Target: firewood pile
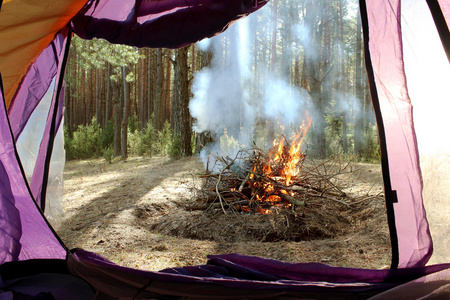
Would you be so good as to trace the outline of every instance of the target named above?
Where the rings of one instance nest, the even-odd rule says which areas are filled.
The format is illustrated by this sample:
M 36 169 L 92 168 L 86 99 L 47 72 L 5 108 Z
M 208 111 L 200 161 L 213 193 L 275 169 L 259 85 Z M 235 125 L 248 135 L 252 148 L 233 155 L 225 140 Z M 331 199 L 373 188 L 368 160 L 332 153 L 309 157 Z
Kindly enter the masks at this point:
M 274 142 L 271 149 L 264 151 L 256 146 L 238 151 L 235 156 L 218 156 L 210 153 L 213 162 L 201 176 L 202 185 L 193 188 L 192 198 L 186 202 L 184 209 L 188 214 L 181 212 L 168 214 L 160 219 L 151 230 L 197 239 L 204 239 L 223 242 L 246 241 L 300 241 L 319 238 L 329 238 L 343 235 L 361 227 L 369 216 L 380 211 L 378 205 L 383 203 L 383 196 L 381 192 L 375 195 L 360 190 L 355 194 L 348 182 L 354 175 L 353 163 L 341 160 L 341 155 L 324 160 L 315 160 L 307 157 L 306 152 L 300 149 L 310 123 L 304 126 L 290 143 L 284 136 Z
M 376 220 L 383 219 L 383 192 L 373 193 L 369 186 L 367 191 L 361 182 L 351 182 L 350 178 L 359 171 L 355 165 L 336 157 L 325 160 L 313 160 L 298 150 L 293 160 L 292 144 L 282 141 L 266 152 L 256 147 L 241 150 L 233 157 L 222 157 L 214 156 L 215 166 L 209 167 L 214 170 L 201 174 L 201 185 L 195 184 L 192 188 L 192 195 L 182 208 L 162 216 L 151 226 L 151 230 L 166 234 L 201 240 L 209 240 L 223 243 L 253 241 L 271 242 L 282 241 L 301 241 L 314 239 L 333 238 L 359 230 L 371 232 L 365 224 L 376 217 Z M 357 184 L 356 190 L 351 186 Z
M 349 206 L 351 201 L 343 190 L 336 184 L 338 176 L 352 171 L 351 163 L 343 163 L 334 158 L 325 161 L 305 163 L 306 154 L 298 151 L 294 154 L 291 150 L 293 146 L 284 141 L 266 152 L 258 148 L 240 150 L 234 158 L 226 157 L 215 157 L 216 164 L 220 165 L 220 171 L 208 173 L 200 177 L 205 178 L 205 186 L 198 192 L 197 199 L 198 204 L 196 209 L 221 210 L 224 214 L 235 213 L 250 213 L 273 214 L 286 209 L 296 212 L 301 212 L 303 207 L 311 206 L 320 201 L 339 203 L 340 205 Z

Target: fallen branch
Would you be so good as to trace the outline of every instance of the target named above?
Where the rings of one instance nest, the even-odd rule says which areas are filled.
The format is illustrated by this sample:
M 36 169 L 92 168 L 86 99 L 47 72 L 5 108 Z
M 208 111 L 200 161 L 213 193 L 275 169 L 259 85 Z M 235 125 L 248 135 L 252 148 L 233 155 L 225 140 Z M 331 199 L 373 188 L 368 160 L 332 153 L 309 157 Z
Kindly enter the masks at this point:
M 234 158 L 218 156 L 210 153 L 216 160 L 216 164 L 222 165 L 220 172 L 206 174 L 201 176 L 210 184 L 205 184 L 205 188 L 211 187 L 214 193 L 206 191 L 205 193 L 214 202 L 218 200 L 221 209 L 225 215 L 231 210 L 255 212 L 262 205 L 265 209 L 276 203 L 286 206 L 301 207 L 306 206 L 308 201 L 314 201 L 321 199 L 338 203 L 349 207 L 346 193 L 336 184 L 334 179 L 339 175 L 347 173 L 351 169 L 350 164 L 333 166 L 334 162 L 330 160 L 323 161 L 317 164 L 313 162 L 313 166 L 302 172 L 305 159 L 304 155 L 300 157 L 293 170 L 297 173 L 286 173 L 286 163 L 280 160 L 288 158 L 290 154 L 286 149 L 290 146 L 286 143 L 278 159 L 271 158 L 267 153 L 256 147 L 251 149 L 243 149 L 237 152 Z M 285 174 L 293 174 L 288 180 Z

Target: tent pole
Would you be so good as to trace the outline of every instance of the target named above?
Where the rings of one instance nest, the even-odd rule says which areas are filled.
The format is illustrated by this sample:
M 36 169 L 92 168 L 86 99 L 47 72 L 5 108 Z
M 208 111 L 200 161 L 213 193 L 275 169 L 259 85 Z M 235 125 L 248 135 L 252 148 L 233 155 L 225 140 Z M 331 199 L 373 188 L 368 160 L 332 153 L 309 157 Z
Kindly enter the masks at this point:
M 450 63 L 450 32 L 446 22 L 445 17 L 437 0 L 427 0 L 427 3 L 431 13 L 437 29 L 439 35 L 446 54 L 449 61 Z
M 50 168 L 51 157 L 52 155 L 54 142 L 56 134 L 56 122 L 58 114 L 59 105 L 59 101 L 63 85 L 64 73 L 68 58 L 72 33 L 69 28 L 66 40 L 63 58 L 61 62 L 61 66 L 59 74 L 56 76 L 59 76 L 56 88 L 55 102 L 53 112 L 51 124 L 48 148 L 47 150 L 44 167 L 43 180 L 40 198 L 40 206 L 43 212 L 45 211 L 46 197 L 47 187 Z

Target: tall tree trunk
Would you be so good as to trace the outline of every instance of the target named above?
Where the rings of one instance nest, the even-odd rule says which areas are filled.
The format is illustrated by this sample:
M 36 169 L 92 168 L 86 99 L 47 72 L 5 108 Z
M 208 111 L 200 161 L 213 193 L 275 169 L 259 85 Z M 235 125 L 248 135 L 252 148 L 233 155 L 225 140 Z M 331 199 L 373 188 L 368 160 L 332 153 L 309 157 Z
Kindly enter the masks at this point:
M 146 111 L 145 106 L 146 108 L 145 101 L 145 97 L 144 93 L 145 87 L 146 82 L 144 76 L 145 60 L 144 58 L 140 58 L 139 71 L 139 76 L 138 80 L 139 84 L 139 107 L 138 111 L 139 115 L 139 129 L 142 131 L 144 127 L 145 123 L 145 113 Z
M 163 113 L 163 125 L 166 120 L 170 122 L 172 124 L 174 123 L 173 116 L 171 109 L 173 106 L 171 94 L 171 85 L 172 79 L 171 75 L 172 65 L 172 50 L 168 49 L 167 48 L 166 61 L 166 86 L 164 90 L 164 99 L 165 103 Z
M 134 65 L 134 74 L 137 74 L 134 76 L 135 80 L 132 84 L 134 97 L 133 96 L 134 100 L 135 101 L 131 100 L 131 94 L 130 97 L 130 107 L 131 105 L 130 111 L 130 115 L 135 115 L 138 123 L 140 122 L 139 117 L 140 119 L 140 115 L 138 111 L 138 108 L 140 104 L 139 93 L 139 88 L 138 90 L 140 80 L 139 75 L 139 64 L 135 64 L 137 65 Z M 140 129 L 139 124 L 136 129 Z
M 123 105 L 122 128 L 121 151 L 121 158 L 125 160 L 128 156 L 127 149 L 127 141 L 128 125 L 128 121 L 130 106 L 129 84 L 126 80 L 127 72 L 127 68 L 126 66 L 122 66 L 121 73 L 122 77 L 123 91 Z
M 94 88 L 95 84 L 93 76 L 93 67 L 91 67 L 88 71 L 88 82 L 87 86 L 88 90 L 88 116 L 87 123 L 90 124 L 94 115 L 95 105 L 94 92 Z
M 314 147 L 314 154 L 318 157 L 322 158 L 325 157 L 326 148 L 325 139 L 325 109 L 322 91 L 324 77 L 321 72 L 321 68 L 325 67 L 321 63 L 323 53 L 320 53 L 321 46 L 321 42 L 323 38 L 323 30 L 322 25 L 324 20 L 321 14 L 321 6 L 314 2 L 308 2 L 306 5 L 305 22 L 311 30 L 311 38 L 312 48 L 307 50 L 305 54 L 305 63 L 310 95 L 314 103 L 318 113 L 313 121 L 313 125 L 311 131 L 313 137 Z M 319 50 L 319 57 L 316 57 L 317 53 L 311 53 Z
M 114 114 L 113 112 L 114 120 L 114 156 L 119 156 L 121 153 L 121 120 L 122 116 L 120 91 L 119 84 L 115 82 L 112 82 L 113 99 L 114 103 Z
M 111 72 L 111 66 L 108 62 L 107 65 L 107 69 L 106 80 L 107 86 L 106 84 L 106 89 L 105 106 L 104 121 L 103 125 L 106 129 L 110 118 L 111 107 L 111 78 L 110 80 Z
M 188 53 L 189 47 L 186 47 L 176 50 L 175 79 L 174 105 L 175 107 L 174 111 L 175 135 L 179 137 L 180 143 L 181 156 L 184 157 L 191 156 L 192 152 L 191 139 L 192 135 L 190 117 L 188 106 L 189 102 L 189 93 L 188 70 Z
M 309 88 L 308 78 L 307 71 L 307 61 L 306 56 L 307 58 L 306 54 L 303 58 L 303 63 L 301 75 L 300 82 L 300 87 L 304 88 L 306 90 L 310 89 Z
M 64 94 L 64 100 L 66 109 L 64 111 L 64 119 L 65 125 L 68 135 L 69 138 L 72 138 L 73 134 L 72 129 L 71 111 L 70 106 L 71 108 L 71 84 L 67 81 L 66 84 L 65 88 L 66 92 Z
M 362 39 L 361 35 L 362 33 L 360 16 L 358 12 L 357 26 L 356 41 L 356 46 L 355 71 L 355 81 L 356 97 L 359 104 L 362 109 L 364 106 L 364 94 L 362 82 L 362 45 Z M 361 115 L 356 115 L 354 134 L 354 153 L 358 160 L 362 159 L 363 145 L 362 137 L 363 123 L 363 114 L 359 113 Z
M 83 118 L 82 123 L 85 127 L 87 125 L 89 117 L 88 103 L 86 89 L 86 70 L 82 70 L 81 73 L 82 92 L 82 96 L 80 100 L 81 100 L 82 104 Z
M 154 97 L 154 125 L 155 129 L 160 130 L 162 129 L 162 122 L 163 102 L 164 104 L 163 97 L 164 72 L 162 57 L 163 55 L 163 49 L 156 49 L 156 83 Z
M 347 97 L 348 89 L 347 91 L 346 68 L 345 50 L 344 47 L 345 43 L 344 38 L 344 22 L 343 5 L 342 0 L 337 0 L 338 4 L 339 26 L 340 55 L 340 89 L 343 96 L 340 97 L 341 101 L 340 105 L 342 124 L 342 145 L 344 153 L 348 153 L 348 148 L 347 117 L 348 111 L 347 113 L 348 102 Z
M 102 86 L 101 75 L 101 69 L 96 69 L 95 76 L 96 74 L 95 100 L 96 98 L 96 118 L 99 125 L 103 124 L 102 123 L 101 112 L 101 101 L 102 103 L 100 95 Z
M 196 136 L 195 151 L 196 154 L 199 154 L 203 148 L 204 147 L 213 142 L 213 137 L 210 131 L 205 131 L 197 134 Z M 205 51 L 201 51 L 199 57 L 200 55 L 200 68 L 202 68 L 210 66 L 212 61 L 213 55 L 212 47 L 211 46 Z
M 149 48 L 147 53 L 148 57 L 148 61 L 147 80 L 147 122 L 151 121 L 152 115 L 154 110 L 153 102 L 155 98 L 154 97 L 154 79 L 152 66 L 153 56 L 154 58 L 153 51 Z
M 277 30 L 278 18 L 278 0 L 274 0 L 272 4 L 271 17 L 273 26 L 272 30 L 271 43 L 271 55 L 270 70 L 272 74 L 275 72 L 277 61 L 277 34 L 278 28 Z M 270 144 L 275 139 L 275 135 L 274 120 L 268 119 L 266 121 L 266 125 L 267 139 Z

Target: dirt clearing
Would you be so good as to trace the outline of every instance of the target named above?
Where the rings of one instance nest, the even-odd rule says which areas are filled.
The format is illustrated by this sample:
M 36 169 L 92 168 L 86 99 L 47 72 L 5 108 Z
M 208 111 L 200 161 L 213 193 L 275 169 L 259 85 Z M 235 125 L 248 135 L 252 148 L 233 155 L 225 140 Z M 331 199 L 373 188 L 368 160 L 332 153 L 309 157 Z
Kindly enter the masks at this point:
M 64 214 L 58 233 L 69 248 L 80 248 L 95 252 L 120 265 L 155 271 L 172 267 L 205 264 L 209 254 L 237 253 L 294 262 L 319 262 L 337 266 L 383 269 L 390 264 L 390 245 L 386 219 L 380 165 L 360 164 L 354 165 L 353 172 L 340 179 L 347 194 L 357 196 L 361 200 L 345 210 L 339 220 L 327 218 L 327 210 L 316 216 L 316 227 L 295 227 L 292 214 L 285 212 L 270 215 L 250 214 L 225 214 L 211 210 L 193 210 L 189 208 L 196 202 L 195 192 L 203 185 L 199 175 L 204 173 L 203 164 L 195 157 L 177 160 L 159 157 L 134 157 L 124 161 L 119 161 L 109 164 L 102 159 L 71 161 L 66 164 L 64 175 L 65 195 L 63 204 Z M 297 233 L 305 228 L 315 228 L 315 232 Z M 336 204 L 330 207 L 342 209 Z

